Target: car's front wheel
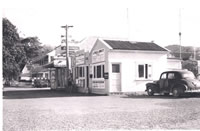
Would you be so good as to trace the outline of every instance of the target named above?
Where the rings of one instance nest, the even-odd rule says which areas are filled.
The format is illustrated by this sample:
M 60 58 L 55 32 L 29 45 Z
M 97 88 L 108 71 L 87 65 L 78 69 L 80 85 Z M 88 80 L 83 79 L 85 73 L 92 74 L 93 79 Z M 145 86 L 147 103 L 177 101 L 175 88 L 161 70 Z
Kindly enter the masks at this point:
M 150 88 L 147 89 L 147 93 L 149 96 L 153 96 L 154 94 L 153 90 Z

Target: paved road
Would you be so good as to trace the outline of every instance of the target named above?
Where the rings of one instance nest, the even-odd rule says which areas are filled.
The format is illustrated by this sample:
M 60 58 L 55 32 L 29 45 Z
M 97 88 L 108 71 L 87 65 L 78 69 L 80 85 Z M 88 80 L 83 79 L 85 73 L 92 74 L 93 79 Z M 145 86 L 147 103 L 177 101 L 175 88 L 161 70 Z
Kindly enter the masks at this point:
M 69 95 L 64 92 L 52 91 L 47 88 L 42 88 L 38 89 L 32 88 L 4 88 L 3 97 L 3 131 L 23 131 L 58 130 L 110 130 L 149 129 L 200 129 L 200 94 L 196 94 L 196 96 L 187 96 L 177 99 L 170 96 L 155 96 L 151 97 L 143 95 L 138 96 L 134 95 L 102 96 L 89 96 L 81 94 L 73 94 Z

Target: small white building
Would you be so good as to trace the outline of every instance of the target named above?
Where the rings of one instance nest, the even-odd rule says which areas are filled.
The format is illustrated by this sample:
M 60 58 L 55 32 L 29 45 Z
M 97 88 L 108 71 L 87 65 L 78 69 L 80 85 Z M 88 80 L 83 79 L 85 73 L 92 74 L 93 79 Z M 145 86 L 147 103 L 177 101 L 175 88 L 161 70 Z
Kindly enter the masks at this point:
M 91 93 L 104 94 L 108 94 L 118 92 L 128 92 L 145 91 L 145 84 L 148 82 L 159 79 L 160 73 L 164 71 L 168 70 L 169 66 L 168 65 L 168 60 L 167 58 L 168 50 L 157 45 L 157 44 L 150 42 L 134 42 L 118 40 L 108 40 L 99 38 L 95 42 L 93 47 L 89 53 L 88 57 L 84 57 L 89 61 L 81 64 L 82 71 L 83 69 L 85 73 L 81 77 L 79 76 L 76 77 L 76 82 L 83 78 L 86 84 L 83 86 L 77 83 L 80 91 L 90 91 Z M 179 64 L 178 67 L 174 66 L 174 68 L 179 68 Z M 173 68 L 171 65 L 170 68 Z

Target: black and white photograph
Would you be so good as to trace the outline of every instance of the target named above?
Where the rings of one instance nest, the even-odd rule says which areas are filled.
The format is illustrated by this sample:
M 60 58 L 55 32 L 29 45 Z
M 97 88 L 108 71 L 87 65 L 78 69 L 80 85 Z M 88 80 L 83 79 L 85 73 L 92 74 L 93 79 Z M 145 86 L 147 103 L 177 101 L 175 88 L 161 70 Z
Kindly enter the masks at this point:
M 200 0 L 3 0 L 1 5 L 2 19 L 2 42 L 1 47 L 2 55 L 1 60 L 2 65 L 1 72 L 1 110 L 2 121 L 0 125 L 2 131 L 63 131 L 116 130 L 200 130 L 200 13 Z

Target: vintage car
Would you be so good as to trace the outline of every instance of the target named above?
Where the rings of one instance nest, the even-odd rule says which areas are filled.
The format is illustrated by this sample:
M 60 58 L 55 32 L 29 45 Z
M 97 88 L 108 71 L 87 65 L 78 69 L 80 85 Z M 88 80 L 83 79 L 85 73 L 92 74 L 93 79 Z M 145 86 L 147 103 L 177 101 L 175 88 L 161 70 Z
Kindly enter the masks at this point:
M 160 76 L 160 80 L 152 82 L 153 83 L 147 83 L 146 86 L 146 90 L 148 95 L 151 96 L 155 94 L 153 93 L 164 93 L 164 95 L 168 95 L 171 93 L 172 93 L 174 97 L 178 97 L 182 95 L 183 93 L 188 92 L 199 91 L 200 89 L 200 81 L 196 79 L 196 78 L 192 72 L 183 70 L 179 70 L 181 71 L 169 71 L 163 72 Z
M 48 87 L 50 86 L 50 83 L 48 79 L 35 79 L 33 85 L 33 87 L 37 88 Z

